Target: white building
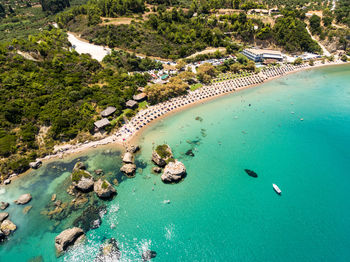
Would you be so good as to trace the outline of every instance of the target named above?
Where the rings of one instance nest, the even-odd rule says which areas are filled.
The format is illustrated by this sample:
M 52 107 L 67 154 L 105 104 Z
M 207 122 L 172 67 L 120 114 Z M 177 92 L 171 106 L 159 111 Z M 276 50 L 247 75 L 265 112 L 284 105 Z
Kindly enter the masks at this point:
M 263 49 L 255 49 L 251 48 L 253 49 L 244 49 L 242 53 L 244 55 L 249 59 L 254 61 L 255 62 L 261 62 L 266 59 L 274 59 L 278 61 L 283 61 L 282 53 L 280 51 Z

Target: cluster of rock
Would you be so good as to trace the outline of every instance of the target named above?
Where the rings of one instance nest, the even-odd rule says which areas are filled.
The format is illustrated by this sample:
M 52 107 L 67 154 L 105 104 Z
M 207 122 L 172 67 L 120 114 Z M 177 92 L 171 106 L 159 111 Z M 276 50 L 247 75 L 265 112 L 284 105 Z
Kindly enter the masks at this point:
M 72 182 L 72 186 L 79 191 L 84 193 L 89 192 L 93 190 L 99 198 L 105 199 L 106 198 L 110 198 L 117 193 L 116 192 L 115 188 L 106 180 L 102 179 L 101 178 L 96 181 L 94 181 L 93 176 L 86 170 L 86 166 L 81 162 L 77 162 L 73 169 L 73 171 L 71 175 Z M 95 173 L 102 174 L 103 174 L 103 170 L 96 170 Z M 78 176 L 79 180 L 77 182 L 76 180 Z M 70 192 L 72 192 L 72 188 L 70 188 Z M 73 174 L 79 174 L 79 176 L 75 175 Z
M 161 168 L 164 168 L 163 173 L 161 176 L 161 180 L 165 183 L 176 183 L 182 180 L 186 175 L 186 169 L 183 163 L 173 158 L 173 154 L 169 145 L 162 145 L 163 156 L 162 157 L 159 153 L 157 149 L 158 147 L 152 153 L 152 160 L 157 166 L 152 169 L 154 173 L 159 173 L 163 172 Z
M 136 167 L 135 163 L 134 162 L 134 156 L 133 154 L 137 152 L 140 149 L 139 146 L 132 145 L 130 146 L 126 146 L 126 152 L 123 156 L 122 161 L 123 161 L 123 165 L 120 169 L 120 171 L 124 173 L 125 175 L 129 177 L 133 177 L 135 175 Z
M 8 236 L 17 229 L 17 226 L 9 219 L 9 213 L 5 212 L 0 212 L 0 242 L 4 241 L 6 238 Z M 24 205 L 31 201 L 32 197 L 31 194 L 27 193 L 29 194 L 24 194 L 20 196 L 17 200 L 14 201 L 15 204 L 20 205 Z M 0 208 L 1 210 L 5 210 L 9 205 L 9 203 L 1 201 L 0 204 Z M 26 206 L 23 211 L 23 213 L 27 213 L 31 208 L 33 206 Z

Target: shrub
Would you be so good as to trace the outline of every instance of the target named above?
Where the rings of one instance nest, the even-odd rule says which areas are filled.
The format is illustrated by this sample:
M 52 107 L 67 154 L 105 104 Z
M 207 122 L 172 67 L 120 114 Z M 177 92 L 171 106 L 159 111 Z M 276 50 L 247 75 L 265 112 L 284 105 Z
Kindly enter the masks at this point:
M 348 61 L 348 57 L 344 54 L 345 55 L 342 55 L 341 59 L 343 62 L 347 62 Z
M 168 145 L 164 144 L 162 145 L 158 145 L 155 150 L 158 155 L 162 158 L 165 159 L 163 158 L 167 158 L 171 156 L 171 155 L 168 149 Z
M 82 170 L 76 170 L 78 171 L 74 171 L 72 174 L 72 178 L 71 176 L 72 182 L 76 182 L 78 183 L 81 179 L 83 177 L 87 178 L 91 178 L 91 174 L 90 176 L 86 171 Z

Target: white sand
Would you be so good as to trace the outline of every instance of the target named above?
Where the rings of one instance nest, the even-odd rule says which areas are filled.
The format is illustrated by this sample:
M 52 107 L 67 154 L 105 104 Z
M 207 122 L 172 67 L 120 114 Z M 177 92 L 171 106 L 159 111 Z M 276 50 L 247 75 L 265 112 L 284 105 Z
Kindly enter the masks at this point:
M 109 53 L 110 53 L 111 49 L 102 46 L 91 44 L 87 42 L 80 40 L 72 34 L 68 32 L 68 39 L 72 46 L 75 46 L 75 50 L 80 54 L 90 54 L 92 58 L 97 60 L 100 61 Z

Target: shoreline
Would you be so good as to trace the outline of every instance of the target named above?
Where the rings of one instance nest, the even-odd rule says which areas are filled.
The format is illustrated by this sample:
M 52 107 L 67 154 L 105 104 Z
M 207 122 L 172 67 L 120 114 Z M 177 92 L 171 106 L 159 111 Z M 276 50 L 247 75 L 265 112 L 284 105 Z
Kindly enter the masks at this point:
M 330 66 L 345 65 L 350 63 L 350 62 L 334 61 L 336 62 L 329 62 L 324 64 L 320 63 L 313 65 L 315 66 L 304 65 L 304 66 L 275 76 L 267 77 L 261 82 L 242 86 L 232 91 L 220 93 L 209 97 L 207 97 L 179 107 L 167 112 L 152 120 L 125 138 L 119 138 L 116 134 L 131 122 L 131 120 L 125 124 L 112 134 L 99 140 L 93 141 L 87 141 L 83 143 L 79 143 L 74 145 L 67 144 L 59 145 L 55 152 L 42 158 L 35 159 L 37 161 L 41 161 L 43 165 L 58 160 L 68 160 L 79 156 L 97 148 L 107 147 L 106 148 L 112 147 L 123 152 L 128 145 L 134 145 L 138 143 L 143 133 L 154 124 L 163 119 L 179 112 L 198 105 L 203 104 L 228 94 L 232 94 L 239 91 L 255 87 L 268 82 L 288 75 L 306 70 Z M 10 178 L 12 180 L 17 179 L 24 176 L 34 170 L 30 168 L 25 172 Z M 219 83 L 218 84 L 224 85 L 231 80 L 227 80 Z M 151 106 L 148 109 L 161 104 L 161 103 Z M 204 86 L 197 90 L 210 86 L 212 85 Z M 240 80 L 245 78 L 236 78 Z M 143 110 L 138 112 L 145 111 Z M 166 101 L 165 103 L 170 101 Z

